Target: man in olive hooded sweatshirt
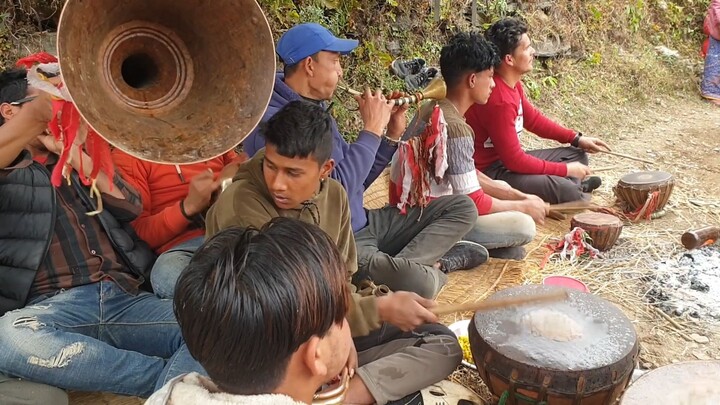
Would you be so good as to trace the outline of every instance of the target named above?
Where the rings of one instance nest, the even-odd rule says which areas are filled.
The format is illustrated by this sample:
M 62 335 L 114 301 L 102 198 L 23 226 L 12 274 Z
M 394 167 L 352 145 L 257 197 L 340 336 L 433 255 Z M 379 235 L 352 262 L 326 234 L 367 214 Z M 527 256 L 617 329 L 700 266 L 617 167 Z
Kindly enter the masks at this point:
M 351 283 L 352 276 L 357 270 L 357 255 L 351 224 L 347 195 L 341 184 L 329 177 L 335 163 L 331 157 L 332 145 L 332 117 L 318 105 L 304 101 L 294 101 L 287 105 L 268 121 L 264 129 L 266 147 L 240 168 L 231 184 L 221 195 L 207 215 L 206 228 L 208 237 L 224 229 L 237 226 L 261 227 L 275 217 L 291 217 L 315 224 L 325 231 L 335 243 L 346 264 L 347 278 L 351 291 L 357 290 Z M 357 353 L 357 364 L 347 364 L 352 369 L 359 365 L 345 400 L 349 403 L 362 404 L 385 404 L 402 398 L 447 377 L 459 364 L 462 354 L 454 334 L 438 322 L 437 318 L 429 309 L 436 303 L 411 292 L 395 292 L 379 297 L 372 295 L 363 297 L 353 292 L 348 318 Z M 396 379 L 387 376 L 403 376 Z

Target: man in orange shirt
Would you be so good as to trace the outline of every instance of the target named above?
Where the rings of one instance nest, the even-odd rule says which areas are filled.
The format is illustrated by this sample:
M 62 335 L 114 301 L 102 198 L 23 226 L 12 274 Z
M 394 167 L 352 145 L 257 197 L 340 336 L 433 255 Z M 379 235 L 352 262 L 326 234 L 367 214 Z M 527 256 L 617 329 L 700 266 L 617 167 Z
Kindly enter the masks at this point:
M 219 157 L 203 162 L 184 165 L 158 164 L 141 160 L 115 148 L 112 159 L 125 180 L 129 183 L 141 194 L 143 209 L 141 215 L 131 223 L 139 237 L 147 242 L 159 256 L 152 270 L 150 278 L 155 294 L 161 298 L 171 298 L 177 279 L 188 263 L 194 252 L 203 243 L 205 231 L 204 215 L 219 191 L 222 180 L 233 177 L 240 164 L 248 158 L 231 151 Z

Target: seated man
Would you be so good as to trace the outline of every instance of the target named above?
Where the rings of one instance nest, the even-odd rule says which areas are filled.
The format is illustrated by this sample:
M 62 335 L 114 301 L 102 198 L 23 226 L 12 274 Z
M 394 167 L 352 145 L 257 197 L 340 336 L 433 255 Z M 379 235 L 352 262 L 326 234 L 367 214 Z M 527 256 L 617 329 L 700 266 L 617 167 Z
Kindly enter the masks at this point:
M 537 110 L 526 97 L 521 82 L 522 76 L 533 70 L 534 53 L 525 23 L 513 18 L 505 18 L 492 25 L 486 32 L 486 37 L 498 47 L 501 61 L 495 72 L 496 87 L 486 104 L 475 104 L 466 113 L 467 123 L 473 128 L 475 135 L 475 167 L 493 179 L 502 180 L 522 192 L 535 195 L 552 204 L 574 201 L 589 198 L 587 194 L 601 185 L 600 177 L 588 177 L 592 172 L 588 166 L 588 158 L 585 152 L 594 153 L 608 147 L 602 140 L 584 136 L 580 133 L 564 127 L 550 120 Z M 526 152 L 522 149 L 520 138 L 525 128 L 541 137 L 568 144 L 572 147 L 538 150 Z
M 333 123 L 331 116 L 322 108 L 307 101 L 292 101 L 268 121 L 264 129 L 266 147 L 240 168 L 232 183 L 220 196 L 217 203 L 212 206 L 207 217 L 207 237 L 231 227 L 260 227 L 277 217 L 295 218 L 318 226 L 328 234 L 337 247 L 345 264 L 348 283 L 357 269 L 357 258 L 346 192 L 338 182 L 328 177 L 334 166 L 331 156 Z M 382 297 L 353 295 L 348 319 L 359 359 L 358 377 L 352 379 L 346 403 L 360 404 L 385 403 L 396 400 L 447 377 L 459 363 L 461 355 L 459 346 L 453 334 L 445 327 L 436 323 L 438 318 L 428 309 L 435 302 L 409 292 L 396 292 Z M 402 378 L 387 378 L 387 368 L 393 369 L 393 374 Z M 284 245 L 285 252 L 289 254 L 295 250 Z
M 0 373 L 17 378 L 27 379 L 65 389 L 84 391 L 107 391 L 125 395 L 148 396 L 168 377 L 201 368 L 187 354 L 171 303 L 139 289 L 155 256 L 144 244 L 135 243 L 123 226 L 137 217 L 141 209 L 140 196 L 117 175 L 110 178 L 102 173 L 96 178 L 104 209 L 99 215 L 90 216 L 86 213 L 97 209 L 96 202 L 81 182 L 78 172 L 90 175 L 94 164 L 86 153 L 73 146 L 69 161 L 72 166 L 72 185 L 64 181 L 55 189 L 51 184 L 50 174 L 57 163 L 62 144 L 51 136 L 43 135 L 51 118 L 52 107 L 48 95 L 28 86 L 25 71 L 5 71 L 0 77 L 0 240 Z M 75 142 L 80 145 L 83 141 L 80 133 Z
M 420 186 L 425 197 L 429 200 L 450 194 L 467 194 L 475 203 L 479 216 L 474 228 L 465 238 L 480 244 L 490 250 L 493 255 L 520 259 L 525 255 L 522 246 L 530 242 L 535 236 L 535 225 L 533 218 L 542 224 L 546 213 L 546 205 L 542 200 L 518 193 L 518 199 L 504 200 L 484 193 L 479 177 L 495 192 L 499 186 L 490 187 L 495 182 L 476 172 L 473 162 L 473 149 L 474 135 L 471 127 L 465 121 L 463 114 L 475 103 L 484 104 L 495 86 L 493 79 L 493 69 L 498 62 L 498 58 L 491 44 L 476 34 L 459 33 L 441 50 L 440 68 L 447 87 L 447 97 L 443 100 L 425 103 L 411 123 L 409 132 L 416 134 L 429 130 L 439 130 L 440 109 L 446 122 L 447 138 L 446 154 L 434 148 L 438 160 L 446 156 L 447 168 L 439 180 L 436 176 L 435 167 L 420 167 L 420 176 L 414 176 L 415 170 L 402 170 L 421 161 L 420 156 L 427 154 L 432 146 L 424 138 L 416 137 L 402 145 L 404 153 L 397 153 L 393 159 L 390 204 L 419 203 L 411 199 L 416 195 L 409 189 Z M 425 178 L 429 179 L 429 187 L 423 187 Z M 420 151 L 417 157 L 413 151 Z
M 201 245 L 204 239 L 204 215 L 219 190 L 222 180 L 233 176 L 242 160 L 235 152 L 229 152 L 222 156 L 203 162 L 184 165 L 172 165 L 147 162 L 134 157 L 116 148 L 112 153 L 114 162 L 124 179 L 140 193 L 143 207 L 142 212 L 132 224 L 139 237 L 148 243 L 159 256 L 150 274 L 151 283 L 155 294 L 161 298 L 171 298 L 179 275 L 186 266 L 195 250 Z
M 250 404 L 311 404 L 316 391 L 349 368 L 352 375 L 357 359 L 346 317 L 349 308 L 344 262 L 332 240 L 320 228 L 302 221 L 285 218 L 276 218 L 264 226 L 262 230 L 233 228 L 219 232 L 201 247 L 179 279 L 174 298 L 179 322 L 190 352 L 208 372 L 209 379 L 196 374 L 176 378 L 149 399 L 146 405 L 235 403 Z
M 446 272 L 461 268 L 472 268 L 484 261 L 483 247 L 468 243 L 453 247 L 471 228 L 477 216 L 473 203 L 464 196 L 450 196 L 436 199 L 422 211 L 412 209 L 404 216 L 394 207 L 366 211 L 363 206 L 363 193 L 387 166 L 397 148 L 397 143 L 404 131 L 406 122 L 405 114 L 407 107 L 396 109 L 379 93 L 371 94 L 368 90 L 363 97 L 356 97 L 364 126 L 354 143 L 348 145 L 338 130 L 336 122 L 332 122 L 333 145 L 332 156 L 335 166 L 329 175 L 340 182 L 348 194 L 352 226 L 358 250 L 359 271 L 355 281 L 359 284 L 363 279 L 371 279 L 378 284 L 384 284 L 395 290 L 412 291 L 429 298 L 435 297 L 447 280 Z M 358 45 L 358 41 L 335 38 L 326 28 L 316 24 L 300 24 L 287 31 L 278 41 L 277 52 L 285 64 L 284 73 L 279 73 L 275 82 L 274 92 L 264 122 L 290 101 L 306 99 L 325 108 L 325 101 L 330 100 L 342 75 L 340 60 L 342 55 L 350 52 Z M 244 141 L 245 151 L 251 156 L 264 146 L 266 139 L 258 129 Z

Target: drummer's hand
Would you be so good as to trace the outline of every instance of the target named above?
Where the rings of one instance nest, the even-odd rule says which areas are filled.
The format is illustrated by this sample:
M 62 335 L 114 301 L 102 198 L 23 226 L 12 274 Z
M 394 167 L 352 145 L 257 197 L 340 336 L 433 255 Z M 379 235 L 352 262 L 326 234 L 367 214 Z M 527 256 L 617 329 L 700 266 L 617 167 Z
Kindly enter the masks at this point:
M 581 136 L 578 141 L 578 147 L 589 153 L 595 153 L 603 151 L 603 149 L 610 151 L 610 147 L 603 141 L 598 138 L 592 137 Z
M 535 196 L 532 196 L 536 198 L 527 198 L 524 200 L 519 201 L 520 205 L 519 210 L 524 213 L 532 217 L 533 221 L 541 225 L 545 223 L 545 219 L 549 212 L 549 205 L 542 200 Z
M 392 113 L 387 128 L 387 136 L 394 140 L 399 140 L 405 131 L 407 126 L 407 120 L 406 113 L 409 107 L 408 103 L 400 106 L 396 106 L 392 109 Z M 400 98 L 406 96 L 405 93 L 398 91 L 393 91 L 388 98 L 389 100 Z
M 572 162 L 567 164 L 567 177 L 574 177 L 582 180 L 586 177 L 592 174 L 592 171 L 589 166 L 587 166 L 579 162 Z
M 368 87 L 364 94 L 359 96 L 354 96 L 358 103 L 361 116 L 364 126 L 364 130 L 368 131 L 380 137 L 388 125 L 394 105 L 390 100 L 389 102 L 379 89 L 373 94 Z
M 379 315 L 381 321 L 389 323 L 404 331 L 410 331 L 426 323 L 437 323 L 438 319 L 436 315 L 427 309 L 436 306 L 436 301 L 424 298 L 415 293 L 410 292 L 398 291 L 377 299 L 377 306 Z

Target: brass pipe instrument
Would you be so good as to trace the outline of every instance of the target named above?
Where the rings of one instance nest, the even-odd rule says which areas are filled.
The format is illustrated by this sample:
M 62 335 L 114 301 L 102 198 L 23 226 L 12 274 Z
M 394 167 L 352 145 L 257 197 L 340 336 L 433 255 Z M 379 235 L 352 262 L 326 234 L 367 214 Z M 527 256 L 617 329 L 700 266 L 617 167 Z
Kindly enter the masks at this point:
M 412 95 L 391 100 L 395 105 L 399 106 L 407 104 L 415 104 L 427 99 L 441 100 L 445 98 L 447 94 L 447 87 L 442 77 L 437 77 L 429 83 L 427 87 L 419 91 Z M 351 88 L 343 83 L 339 83 L 338 88 L 354 96 L 362 96 L 364 93 Z
M 339 385 L 332 389 L 316 393 L 313 397 L 312 405 L 333 405 L 342 404 L 350 384 L 350 376 L 347 368 L 345 368 L 341 376 Z
M 67 0 L 61 14 L 57 37 L 61 75 L 69 95 L 85 121 L 112 145 L 140 159 L 161 163 L 180 164 L 204 161 L 225 153 L 240 143 L 260 122 L 272 95 L 275 77 L 275 61 L 274 42 L 268 21 L 256 0 L 122 0 Z

